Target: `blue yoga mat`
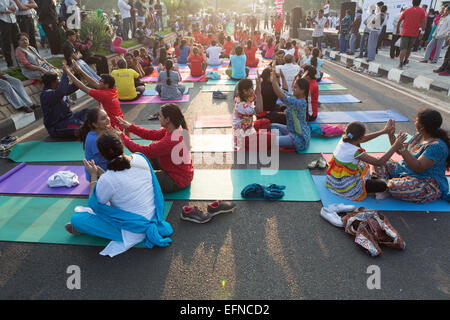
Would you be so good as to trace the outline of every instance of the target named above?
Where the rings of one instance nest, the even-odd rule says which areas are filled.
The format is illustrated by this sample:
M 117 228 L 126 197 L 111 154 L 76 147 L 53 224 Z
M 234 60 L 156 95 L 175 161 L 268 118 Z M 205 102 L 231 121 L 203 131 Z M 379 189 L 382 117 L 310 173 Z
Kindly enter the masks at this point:
M 334 84 L 335 82 L 333 80 L 329 79 L 323 79 L 319 82 L 318 83 L 319 85 L 324 84 Z
M 336 112 L 319 112 L 316 120 L 310 123 L 322 124 L 341 123 L 349 123 L 353 121 L 360 121 L 365 123 L 386 122 L 390 119 L 393 119 L 398 122 L 407 122 L 410 120 L 408 118 L 392 110 L 377 110 L 373 111 L 358 111 Z
M 193 181 L 189 187 L 176 193 L 164 194 L 166 200 L 184 199 L 195 200 L 214 200 L 218 199 L 227 200 L 263 200 L 261 199 L 248 199 L 241 197 L 241 192 L 247 185 L 255 183 L 263 185 L 271 184 L 286 185 L 285 196 L 278 201 L 319 201 L 319 196 L 315 190 L 311 176 L 308 170 L 280 170 L 276 171 L 266 170 L 245 169 L 227 170 L 204 170 L 200 169 L 195 171 Z M 263 175 L 263 173 L 274 173 L 271 175 Z
M 444 200 L 440 200 L 425 204 L 418 204 L 389 198 L 382 200 L 376 200 L 373 196 L 369 195 L 362 201 L 353 201 L 342 198 L 330 192 L 325 186 L 326 176 L 321 176 L 313 175 L 312 178 L 316 187 L 316 189 L 320 196 L 323 206 L 325 207 L 335 203 L 341 203 L 382 211 L 421 211 L 444 212 L 450 212 L 450 203 Z M 450 179 L 448 176 L 447 178 L 450 183 Z
M 327 104 L 330 103 L 336 103 L 334 104 L 341 103 L 359 103 L 362 101 L 350 94 L 345 94 L 347 95 L 319 95 L 319 103 Z
M 333 153 L 341 137 L 323 138 L 325 137 L 311 137 L 310 143 L 309 147 L 300 153 L 304 154 L 325 153 Z M 361 145 L 367 152 L 385 152 L 389 149 L 391 145 L 389 139 L 387 135 L 383 135 Z

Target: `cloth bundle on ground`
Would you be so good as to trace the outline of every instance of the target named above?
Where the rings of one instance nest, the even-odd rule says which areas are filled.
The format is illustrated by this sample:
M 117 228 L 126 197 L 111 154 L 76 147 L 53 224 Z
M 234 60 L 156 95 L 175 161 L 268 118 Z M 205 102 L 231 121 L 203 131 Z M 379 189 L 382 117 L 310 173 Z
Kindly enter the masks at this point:
M 360 207 L 344 216 L 342 219 L 344 225 L 345 231 L 355 237 L 355 242 L 363 248 L 369 254 L 374 257 L 380 255 L 382 252 L 380 245 L 402 250 L 406 250 L 406 244 L 398 232 L 393 227 L 385 216 L 377 212 L 377 211 Z
M 331 137 L 342 136 L 344 132 L 342 126 L 338 125 L 330 125 L 324 124 L 326 125 L 313 124 L 309 124 L 312 136 L 316 136 Z
M 79 181 L 78 176 L 74 173 L 70 171 L 59 171 L 48 178 L 48 186 L 51 187 L 66 187 L 70 188 L 79 185 Z
M 210 71 L 206 74 L 206 78 L 208 79 L 215 80 L 219 80 L 220 78 L 220 76 L 218 72 L 216 71 Z
M 269 200 L 276 200 L 282 198 L 284 194 L 283 190 L 287 187 L 283 186 L 274 184 L 266 185 L 254 184 L 250 184 L 244 188 L 241 192 L 241 196 L 244 198 L 263 198 Z

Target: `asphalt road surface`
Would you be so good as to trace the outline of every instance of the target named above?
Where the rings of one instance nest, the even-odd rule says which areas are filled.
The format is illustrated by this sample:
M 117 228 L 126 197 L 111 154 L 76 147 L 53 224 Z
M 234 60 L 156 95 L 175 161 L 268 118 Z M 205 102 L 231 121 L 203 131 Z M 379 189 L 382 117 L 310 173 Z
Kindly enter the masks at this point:
M 317 299 L 449 299 L 450 281 L 450 254 L 448 249 L 450 229 L 450 213 L 402 212 L 384 212 L 407 243 L 407 249 L 403 252 L 384 247 L 382 256 L 372 258 L 365 254 L 344 231 L 331 225 L 320 217 L 321 202 L 286 202 L 238 201 L 236 214 L 218 215 L 204 226 L 180 220 L 181 207 L 185 205 L 197 205 L 204 208 L 208 202 L 176 200 L 167 218 L 174 230 L 173 242 L 169 248 L 142 249 L 134 248 L 114 258 L 100 256 L 101 247 L 0 242 L 0 299 Z M 408 117 L 412 121 L 397 124 L 397 128 L 414 134 L 414 118 L 418 109 L 429 106 L 426 98 L 422 100 L 406 95 L 379 82 L 326 62 L 324 70 L 333 76 L 335 82 L 348 88 L 347 92 L 363 101 L 356 104 L 323 105 L 319 111 L 374 110 L 392 109 Z M 224 114 L 233 110 L 231 95 L 225 100 L 212 101 L 212 94 L 199 91 L 201 84 L 197 83 L 190 91 L 191 101 L 181 105 L 191 128 L 196 114 Z M 126 119 L 139 124 L 148 124 L 147 116 L 159 110 L 159 105 L 128 105 L 123 108 Z M 295 153 L 281 153 L 280 158 L 280 169 L 306 169 L 309 162 L 315 159 L 318 155 L 299 155 Z M 69 290 L 65 284 L 69 275 L 65 272 L 70 265 L 78 265 L 81 271 L 81 290 Z M 379 266 L 381 274 L 381 289 L 368 290 L 367 281 L 370 275 L 366 272 L 370 265 Z M 256 168 L 256 165 L 213 165 L 201 164 L 195 168 Z M 1 175 L 18 164 L 1 159 Z M 42 130 L 26 140 L 44 139 L 48 134 Z M 369 130 L 382 129 L 383 123 L 368 124 Z M 443 117 L 448 129 L 450 117 L 448 111 Z M 324 170 L 313 170 L 311 174 L 326 174 Z M 448 101 L 443 100 L 440 108 L 448 108 Z M 29 128 L 18 133 L 23 135 Z

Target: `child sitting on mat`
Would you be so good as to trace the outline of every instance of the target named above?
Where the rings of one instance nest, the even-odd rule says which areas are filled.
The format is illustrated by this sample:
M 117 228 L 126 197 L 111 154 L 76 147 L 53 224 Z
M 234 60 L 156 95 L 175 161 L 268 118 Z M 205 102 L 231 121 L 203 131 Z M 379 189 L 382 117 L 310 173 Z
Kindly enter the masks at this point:
M 185 91 L 185 86 L 180 84 L 181 78 L 179 72 L 172 70 L 173 66 L 172 60 L 167 59 L 165 65 L 165 71 L 160 71 L 158 79 L 159 82 L 155 89 L 160 97 L 161 100 L 181 100 Z
M 253 80 L 245 79 L 240 80 L 237 86 L 237 90 L 238 94 L 235 98 L 235 105 L 233 115 L 233 126 L 234 146 L 236 150 L 241 150 L 250 151 L 250 137 L 256 135 L 257 141 L 259 146 L 261 139 L 266 139 L 267 143 L 267 147 L 270 151 L 272 137 L 271 133 L 267 131 L 258 132 L 263 129 L 268 130 L 270 127 L 270 121 L 267 119 L 261 119 L 253 121 L 253 116 L 262 112 L 263 110 L 263 103 L 261 91 L 261 80 L 258 73 L 258 76 L 256 82 L 256 90 L 253 89 Z
M 387 185 L 384 180 L 376 179 L 370 179 L 369 164 L 376 166 L 381 166 L 385 164 L 397 150 L 403 147 L 403 142 L 408 138 L 406 134 L 400 133 L 391 147 L 382 157 L 378 158 L 373 157 L 367 154 L 360 144 L 374 139 L 383 134 L 392 134 L 395 129 L 393 120 L 390 119 L 383 130 L 370 134 L 366 134 L 366 127 L 363 123 L 356 121 L 349 123 L 342 138 L 334 151 L 332 160 L 328 164 L 329 168 L 327 172 L 326 187 L 333 193 L 348 200 L 360 201 L 364 199 L 368 193 L 377 193 L 377 198 L 381 199 L 387 189 Z
M 306 65 L 304 68 L 304 72 L 301 78 L 308 80 L 309 82 L 308 108 L 306 116 L 306 121 L 310 122 L 316 120 L 318 113 L 318 108 L 319 88 L 316 79 L 316 68 L 310 65 Z
M 83 124 L 79 129 L 79 139 L 83 144 L 83 148 L 85 152 L 85 159 L 88 161 L 94 160 L 96 165 L 104 171 L 108 170 L 107 169 L 107 165 L 108 161 L 100 154 L 96 143 L 97 137 L 111 128 L 111 124 L 110 119 L 107 114 L 103 109 L 97 108 L 93 108 L 88 112 L 87 117 Z M 86 175 L 87 181 L 91 181 L 91 176 L 86 169 Z
M 134 142 L 125 134 L 121 132 L 121 138 L 127 148 L 132 152 L 139 152 L 144 154 L 150 161 L 160 184 L 163 193 L 169 193 L 178 191 L 189 186 L 193 178 L 194 171 L 189 150 L 189 144 L 182 134 L 188 130 L 183 113 L 176 104 L 169 103 L 161 106 L 159 114 L 159 120 L 162 128 L 158 130 L 149 130 L 130 123 L 122 119 L 118 119 L 122 126 L 131 133 L 133 133 L 144 139 L 154 141 L 146 146 L 141 145 Z
M 295 148 L 297 152 L 304 150 L 309 146 L 310 136 L 310 129 L 306 121 L 307 103 L 309 88 L 309 84 L 307 80 L 297 77 L 293 84 L 293 95 L 287 94 L 284 93 L 279 86 L 275 70 L 271 74 L 273 89 L 278 97 L 286 106 L 286 121 L 287 125 L 277 124 L 271 124 L 271 130 L 277 129 L 278 131 L 277 138 L 279 147 L 290 148 Z M 287 90 L 287 85 L 285 77 L 282 70 L 280 70 L 280 74 L 284 89 Z
M 199 77 L 205 74 L 205 73 L 207 66 L 206 61 L 206 57 L 204 53 L 202 48 L 200 46 L 198 47 L 194 47 L 191 54 L 188 59 L 188 65 L 191 71 L 191 76 L 195 77 Z

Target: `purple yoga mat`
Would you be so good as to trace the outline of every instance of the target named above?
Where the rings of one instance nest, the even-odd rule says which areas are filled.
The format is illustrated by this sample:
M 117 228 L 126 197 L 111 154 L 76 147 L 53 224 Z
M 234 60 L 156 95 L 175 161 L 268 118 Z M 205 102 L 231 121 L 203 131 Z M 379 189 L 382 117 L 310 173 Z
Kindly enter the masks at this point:
M 84 166 L 33 165 L 27 165 L 22 163 L 0 177 L 0 193 L 7 194 L 30 194 L 53 195 L 89 195 L 89 183 L 86 179 Z M 80 183 L 78 186 L 70 188 L 64 187 L 49 188 L 47 182 L 49 177 L 60 171 L 70 171 L 76 174 Z

